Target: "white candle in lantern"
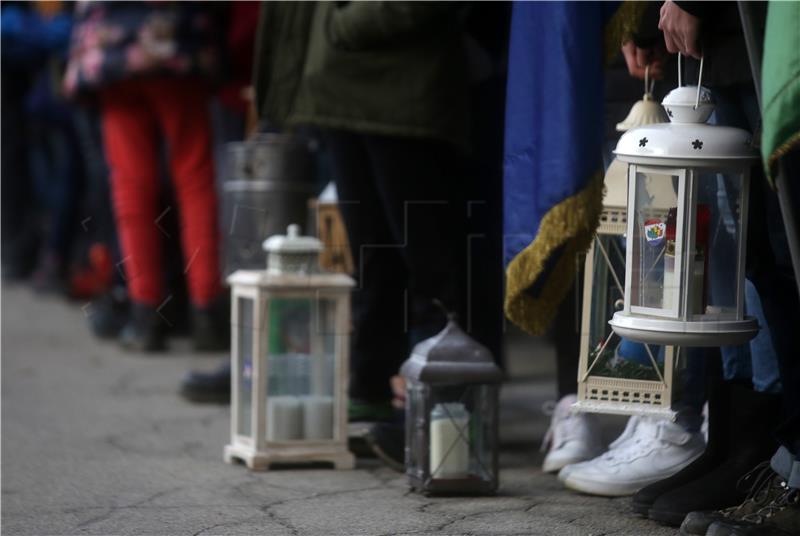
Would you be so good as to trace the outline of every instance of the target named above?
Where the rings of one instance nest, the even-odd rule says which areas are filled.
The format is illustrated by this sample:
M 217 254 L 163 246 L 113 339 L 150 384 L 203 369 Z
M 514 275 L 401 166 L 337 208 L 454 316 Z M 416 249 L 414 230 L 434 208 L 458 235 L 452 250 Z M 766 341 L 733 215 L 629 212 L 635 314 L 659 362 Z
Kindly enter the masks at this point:
M 302 397 L 303 419 L 303 437 L 306 439 L 333 439 L 333 430 L 334 402 L 333 397 L 327 396 L 308 396 Z
M 303 438 L 303 407 L 300 400 L 296 397 L 292 396 L 272 396 L 267 399 L 267 440 L 273 441 L 294 440 Z
M 436 404 L 431 414 L 430 429 L 430 471 L 433 478 L 463 478 L 468 475 L 469 467 L 469 445 L 468 441 L 469 431 L 468 427 L 470 417 L 463 404 L 457 403 Z

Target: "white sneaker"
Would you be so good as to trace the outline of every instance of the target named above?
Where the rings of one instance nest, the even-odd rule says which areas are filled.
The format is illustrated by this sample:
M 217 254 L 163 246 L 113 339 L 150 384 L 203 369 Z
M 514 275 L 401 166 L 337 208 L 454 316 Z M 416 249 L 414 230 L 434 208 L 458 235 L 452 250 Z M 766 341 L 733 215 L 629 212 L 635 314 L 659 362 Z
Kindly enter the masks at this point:
M 542 468 L 544 472 L 555 472 L 570 464 L 590 459 L 602 452 L 602 446 L 600 442 L 600 432 L 594 415 L 572 412 L 571 407 L 577 400 L 576 395 L 567 395 L 560 400 L 554 408 L 550 425 L 542 445 L 542 451 L 548 450 Z
M 669 477 L 679 471 L 702 454 L 705 444 L 702 434 L 687 432 L 680 426 L 670 421 L 655 419 L 651 417 L 640 417 L 634 424 L 632 434 L 602 455 L 592 460 L 576 465 L 565 475 L 564 482 L 565 486 L 576 491 L 594 495 L 609 496 L 622 496 L 631 495 L 643 487 Z
M 623 447 L 630 440 L 634 438 L 638 423 L 643 417 L 635 415 L 629 418 L 623 431 L 614 441 L 609 444 L 608 451 L 611 451 Z M 566 466 L 561 469 L 558 474 L 558 478 L 563 484 L 567 477 L 575 468 L 579 468 L 595 461 L 595 459 L 590 459 L 590 460 L 572 464 Z

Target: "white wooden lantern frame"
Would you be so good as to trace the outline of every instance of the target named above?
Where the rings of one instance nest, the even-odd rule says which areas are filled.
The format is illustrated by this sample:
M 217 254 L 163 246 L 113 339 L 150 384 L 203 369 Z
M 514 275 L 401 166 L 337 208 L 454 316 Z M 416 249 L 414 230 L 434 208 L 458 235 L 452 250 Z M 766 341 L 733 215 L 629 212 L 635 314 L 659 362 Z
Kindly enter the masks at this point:
M 622 237 L 628 230 L 626 195 L 622 195 L 622 191 L 627 191 L 627 166 L 616 159 L 609 169 L 606 181 L 607 194 L 596 235 L 586 255 L 583 287 L 580 349 L 579 358 L 577 403 L 572 407 L 577 411 L 629 415 L 649 415 L 675 419 L 675 413 L 671 408 L 674 397 L 675 369 L 680 363 L 680 348 L 666 345 L 664 352 L 663 374 L 650 350 L 646 345 L 651 365 L 659 377 L 658 381 L 592 375 L 592 371 L 603 355 L 603 351 L 616 335 L 612 329 L 594 360 L 590 363 L 592 312 L 592 294 L 595 284 L 606 285 L 605 281 L 594 282 L 596 253 L 600 253 L 623 299 L 627 294 L 623 274 L 616 273 L 610 256 L 614 254 L 604 243 L 606 237 Z M 616 180 L 609 179 L 609 175 L 617 175 Z M 622 265 L 627 260 L 623 256 Z M 617 250 L 617 255 L 624 255 Z
M 350 294 L 354 281 L 345 274 L 314 273 L 310 274 L 292 273 L 273 274 L 265 271 L 239 270 L 227 278 L 232 290 L 231 322 L 232 388 L 231 442 L 224 449 L 225 462 L 243 461 L 252 470 L 264 470 L 275 464 L 284 464 L 317 462 L 330 463 L 337 469 L 352 469 L 355 464 L 354 456 L 347 448 L 347 389 L 349 370 Z M 329 439 L 272 441 L 267 439 L 267 417 L 268 381 L 269 301 L 276 299 L 310 299 L 317 308 L 324 299 L 335 303 L 334 322 L 334 386 L 333 437 Z M 240 396 L 243 352 L 240 346 L 240 329 L 248 329 L 241 325 L 239 302 L 248 298 L 253 309 L 252 322 L 252 382 L 250 406 L 250 436 L 238 428 L 242 410 Z M 322 344 L 320 336 L 311 325 L 311 355 L 318 355 Z

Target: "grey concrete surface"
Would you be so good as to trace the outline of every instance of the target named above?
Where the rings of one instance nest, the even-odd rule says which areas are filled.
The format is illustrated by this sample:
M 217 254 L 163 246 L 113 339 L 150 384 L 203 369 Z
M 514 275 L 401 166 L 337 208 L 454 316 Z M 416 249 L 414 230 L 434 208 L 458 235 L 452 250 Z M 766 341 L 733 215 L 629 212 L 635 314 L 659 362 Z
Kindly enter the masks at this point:
M 223 464 L 222 451 L 230 428 L 227 407 L 190 405 L 177 398 L 176 385 L 186 369 L 212 367 L 220 357 L 191 357 L 186 341 L 174 342 L 172 353 L 153 357 L 125 354 L 112 343 L 95 341 L 88 332 L 84 316 L 92 309 L 36 295 L 22 287 L 4 287 L 2 294 L 2 534 L 7 535 L 420 535 L 668 535 L 676 532 L 631 515 L 626 499 L 603 499 L 572 494 L 561 487 L 555 477 L 540 473 L 538 446 L 548 423 L 539 406 L 553 396 L 551 351 L 547 345 L 519 338 L 511 340 L 510 367 L 514 380 L 503 391 L 503 437 L 501 485 L 499 496 L 484 498 L 427 498 L 409 493 L 403 477 L 373 461 L 360 461 L 356 471 L 305 469 L 251 473 L 242 467 Z

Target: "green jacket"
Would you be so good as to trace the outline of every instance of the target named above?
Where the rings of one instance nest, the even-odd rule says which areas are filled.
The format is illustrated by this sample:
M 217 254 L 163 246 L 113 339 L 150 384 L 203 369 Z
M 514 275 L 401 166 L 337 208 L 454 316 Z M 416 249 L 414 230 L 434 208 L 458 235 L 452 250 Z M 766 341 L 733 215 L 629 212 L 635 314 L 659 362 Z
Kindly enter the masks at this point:
M 800 149 L 800 29 L 800 2 L 777 2 L 771 1 L 769 4 L 762 65 L 762 113 L 763 129 L 761 141 L 761 151 L 768 177 L 775 172 L 775 165 L 779 158 L 791 151 Z
M 463 45 L 461 5 L 448 2 L 366 2 L 340 3 L 265 2 L 262 7 L 256 53 L 255 90 L 259 115 L 275 126 L 284 127 L 307 125 L 368 133 L 444 140 L 466 147 L 468 136 L 468 107 L 469 85 L 465 51 Z

